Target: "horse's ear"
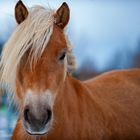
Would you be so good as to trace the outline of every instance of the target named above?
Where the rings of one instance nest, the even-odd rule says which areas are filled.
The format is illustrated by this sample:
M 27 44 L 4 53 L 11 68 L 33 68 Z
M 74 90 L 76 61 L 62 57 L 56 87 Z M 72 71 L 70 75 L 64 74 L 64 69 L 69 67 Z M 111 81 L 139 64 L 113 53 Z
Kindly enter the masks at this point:
M 64 2 L 58 10 L 56 11 L 55 16 L 55 24 L 61 28 L 61 29 L 65 29 L 64 28 L 68 23 L 70 16 L 70 11 L 68 6 L 67 3 Z
M 16 5 L 15 8 L 15 17 L 18 24 L 22 23 L 27 17 L 28 15 L 28 11 L 26 7 L 21 0 L 19 0 Z

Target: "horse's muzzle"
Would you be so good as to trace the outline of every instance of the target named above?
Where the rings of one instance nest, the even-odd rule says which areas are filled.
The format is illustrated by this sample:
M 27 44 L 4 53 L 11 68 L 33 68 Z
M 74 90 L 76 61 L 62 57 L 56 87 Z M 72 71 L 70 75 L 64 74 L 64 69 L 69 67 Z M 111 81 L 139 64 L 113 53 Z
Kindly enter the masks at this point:
M 23 113 L 24 117 L 23 115 L 24 119 L 24 126 L 27 132 L 32 135 L 42 135 L 48 132 L 48 130 L 51 124 L 52 114 L 52 110 L 49 108 L 42 108 L 44 109 L 39 108 L 34 111 L 33 109 L 27 106 L 26 106 L 24 110 L 24 115 Z

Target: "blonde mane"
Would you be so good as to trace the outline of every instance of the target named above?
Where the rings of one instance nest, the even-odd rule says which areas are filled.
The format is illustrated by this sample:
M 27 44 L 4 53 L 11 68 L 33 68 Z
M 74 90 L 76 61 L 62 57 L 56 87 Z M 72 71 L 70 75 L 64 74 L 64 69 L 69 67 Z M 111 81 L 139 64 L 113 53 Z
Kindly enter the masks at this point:
M 15 87 L 15 79 L 17 67 L 20 62 L 22 57 L 30 47 L 32 54 L 31 64 L 33 60 L 35 63 L 37 60 L 42 54 L 51 36 L 53 31 L 54 15 L 55 11 L 51 9 L 46 9 L 40 6 L 36 6 L 29 9 L 29 14 L 26 20 L 16 27 L 16 28 L 8 42 L 6 44 L 4 48 L 2 53 L 0 66 L 1 80 L 2 82 L 10 84 L 10 86 Z M 69 52 L 68 51 L 67 60 L 67 64 L 68 62 L 67 69 L 68 71 L 72 71 L 75 67 L 75 60 L 74 56 L 72 52 L 72 46 L 71 46 L 69 41 L 66 36 L 66 38 L 67 44 Z

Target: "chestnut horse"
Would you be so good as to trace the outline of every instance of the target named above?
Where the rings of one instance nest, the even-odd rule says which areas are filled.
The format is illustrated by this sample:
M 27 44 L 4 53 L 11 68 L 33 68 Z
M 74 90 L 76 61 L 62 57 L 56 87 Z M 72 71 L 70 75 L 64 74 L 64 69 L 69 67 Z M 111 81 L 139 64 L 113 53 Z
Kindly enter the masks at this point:
M 13 97 L 19 108 L 19 117 L 13 133 L 12 140 L 32 140 L 36 139 L 45 140 L 140 140 L 140 70 L 138 69 L 119 71 L 115 71 L 107 73 L 93 79 L 83 82 L 77 80 L 70 75 L 70 71 L 75 67 L 74 57 L 72 52 L 72 48 L 65 34 L 64 30 L 69 21 L 70 13 L 68 5 L 65 3 L 56 11 L 38 6 L 29 9 L 19 0 L 15 8 L 15 17 L 18 24 L 14 32 L 4 48 L 1 59 L 1 70 L 2 74 L 1 78 L 2 82 L 7 83 L 13 92 Z

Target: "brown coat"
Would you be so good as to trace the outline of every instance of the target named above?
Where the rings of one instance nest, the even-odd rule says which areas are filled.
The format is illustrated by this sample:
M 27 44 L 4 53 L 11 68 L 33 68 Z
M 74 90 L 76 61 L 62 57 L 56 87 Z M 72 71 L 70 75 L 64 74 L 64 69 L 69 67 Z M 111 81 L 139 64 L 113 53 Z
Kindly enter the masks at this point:
M 48 135 L 41 137 L 40 136 L 40 140 L 140 140 L 140 79 L 140 70 L 136 69 L 132 69 L 134 70 L 116 71 L 107 73 L 90 80 L 83 82 L 77 80 L 68 75 L 64 84 L 57 97 L 54 108 L 54 112 L 55 122 L 54 126 Z M 24 135 L 24 131 L 20 123 L 17 123 L 12 140 L 25 140 L 26 138 L 30 139 L 30 136 Z M 21 132 L 18 130 L 21 129 Z

